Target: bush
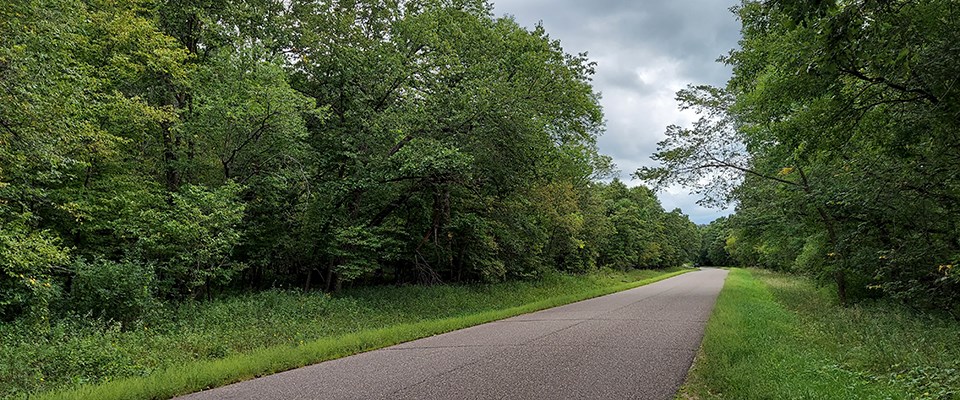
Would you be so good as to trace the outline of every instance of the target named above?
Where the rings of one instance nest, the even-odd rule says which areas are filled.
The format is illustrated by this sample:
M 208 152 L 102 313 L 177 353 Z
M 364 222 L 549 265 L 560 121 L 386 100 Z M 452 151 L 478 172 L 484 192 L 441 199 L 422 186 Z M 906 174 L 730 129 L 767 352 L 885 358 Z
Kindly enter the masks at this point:
M 159 293 L 166 298 L 196 297 L 201 292 L 209 295 L 210 285 L 220 285 L 228 283 L 245 265 L 232 259 L 231 254 L 240 241 L 241 233 L 238 227 L 244 215 L 245 207 L 239 198 L 240 186 L 231 183 L 212 189 L 186 184 L 180 192 L 172 194 L 172 207 L 168 210 L 148 210 L 143 213 L 143 226 L 139 232 L 133 232 L 141 238 L 138 244 L 140 258 L 156 262 Z
M 140 263 L 127 261 L 117 262 L 101 259 L 97 259 L 91 262 L 80 260 L 75 263 L 75 273 L 70 294 L 71 300 L 71 307 L 82 315 L 90 314 L 95 317 L 119 322 L 126 325 L 141 318 L 150 310 L 157 306 L 157 302 L 153 296 L 153 291 L 155 282 L 153 269 Z
M 793 263 L 793 270 L 810 275 L 813 275 L 819 271 L 824 270 L 824 261 L 829 252 L 827 240 L 824 234 L 816 234 L 809 237 L 805 240 L 804 245 Z
M 34 230 L 24 221 L 28 218 L 24 217 L 10 222 L 0 220 L 0 321 L 9 321 L 17 318 L 24 317 L 35 322 L 45 322 L 48 318 L 48 305 L 59 295 L 60 290 L 53 278 L 53 270 L 69 262 L 69 252 L 61 246 L 59 238 L 50 232 Z

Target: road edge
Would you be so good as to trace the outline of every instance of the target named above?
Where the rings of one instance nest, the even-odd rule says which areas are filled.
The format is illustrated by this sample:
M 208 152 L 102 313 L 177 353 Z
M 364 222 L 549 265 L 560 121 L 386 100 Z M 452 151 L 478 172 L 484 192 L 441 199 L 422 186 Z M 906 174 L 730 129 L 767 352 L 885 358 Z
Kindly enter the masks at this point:
M 217 360 L 205 360 L 185 365 L 168 367 L 146 376 L 128 378 L 56 392 L 37 394 L 36 399 L 87 399 L 110 400 L 116 399 L 145 400 L 167 399 L 231 384 L 411 341 L 520 315 L 603 296 L 647 285 L 699 270 L 695 269 L 683 269 L 655 277 L 566 296 L 559 296 L 507 309 L 489 311 L 455 318 L 448 318 L 394 326 L 335 337 L 322 339 L 294 347 L 288 346 L 276 346 Z

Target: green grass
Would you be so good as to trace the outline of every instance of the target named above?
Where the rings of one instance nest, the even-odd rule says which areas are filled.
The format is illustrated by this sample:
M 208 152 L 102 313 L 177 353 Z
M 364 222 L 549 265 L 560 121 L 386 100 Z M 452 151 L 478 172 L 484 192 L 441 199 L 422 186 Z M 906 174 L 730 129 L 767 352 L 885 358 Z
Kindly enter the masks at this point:
M 701 350 L 678 399 L 960 399 L 960 323 L 949 318 L 919 313 L 888 302 L 878 301 L 843 307 L 838 305 L 832 292 L 818 287 L 805 278 L 757 270 L 733 269 L 728 278 L 709 323 Z
M 334 297 L 324 294 L 274 291 L 240 296 L 209 302 L 182 305 L 179 309 L 161 310 L 152 321 L 122 331 L 119 326 L 76 318 L 60 321 L 45 332 L 13 324 L 0 327 L 0 398 L 94 399 L 162 399 L 353 354 L 516 315 L 628 289 L 690 271 L 681 268 L 662 271 L 637 270 L 626 273 L 608 271 L 584 276 L 552 275 L 538 281 L 480 285 L 381 287 L 348 290 Z

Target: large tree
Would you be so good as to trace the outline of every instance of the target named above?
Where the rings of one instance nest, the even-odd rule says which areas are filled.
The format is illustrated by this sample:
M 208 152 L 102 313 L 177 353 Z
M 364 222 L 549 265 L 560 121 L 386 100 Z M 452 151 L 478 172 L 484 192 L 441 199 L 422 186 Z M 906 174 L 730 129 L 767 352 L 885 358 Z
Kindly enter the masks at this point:
M 735 71 L 726 88 L 695 87 L 679 93 L 683 104 L 701 109 L 705 118 L 690 128 L 671 127 L 658 155 L 664 167 L 638 171 L 641 176 L 660 183 L 688 183 L 726 200 L 737 200 L 742 231 L 754 249 L 780 268 L 799 268 L 834 279 L 843 301 L 850 290 L 863 293 L 867 286 L 923 304 L 949 308 L 957 305 L 956 279 L 942 273 L 960 257 L 960 233 L 957 229 L 958 181 L 953 169 L 957 160 L 960 99 L 955 85 L 959 11 L 954 2 L 933 0 L 898 1 L 810 2 L 785 1 L 745 2 L 736 10 L 743 23 L 741 47 L 725 58 Z M 787 235 L 804 239 L 797 242 L 782 239 Z
M 307 268 L 324 272 L 328 285 L 376 273 L 382 264 L 394 265 L 387 273 L 399 280 L 415 279 L 429 281 L 467 276 L 503 277 L 510 270 L 522 274 L 540 261 L 528 248 L 539 248 L 541 234 L 529 236 L 530 244 L 513 232 L 536 222 L 527 219 L 529 188 L 564 181 L 585 185 L 600 159 L 594 145 L 603 117 L 588 80 L 593 68 L 583 56 L 569 56 L 540 28 L 528 32 L 511 19 L 492 17 L 488 4 L 478 1 L 452 5 L 443 2 L 363 3 L 335 1 L 292 3 L 303 23 L 295 46 L 297 87 L 323 104 L 330 104 L 330 119 L 312 127 L 312 142 L 318 151 L 313 236 L 316 263 Z

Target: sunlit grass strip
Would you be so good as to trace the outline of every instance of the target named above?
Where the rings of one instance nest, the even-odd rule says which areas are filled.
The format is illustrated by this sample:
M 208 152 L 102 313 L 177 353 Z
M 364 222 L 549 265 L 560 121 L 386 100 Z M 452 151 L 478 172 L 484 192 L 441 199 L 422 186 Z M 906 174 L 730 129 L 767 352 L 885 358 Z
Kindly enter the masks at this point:
M 713 398 L 736 399 L 871 399 L 910 398 L 897 389 L 844 369 L 834 361 L 835 357 L 803 334 L 804 327 L 797 315 L 779 304 L 764 283 L 754 277 L 749 270 L 733 269 L 727 279 L 708 324 L 701 350 L 686 382 L 678 395 L 678 399 L 700 399 Z M 834 312 L 826 308 L 823 312 Z
M 686 269 L 667 273 L 656 277 L 553 298 L 506 309 L 490 311 L 459 317 L 405 324 L 317 340 L 300 346 L 277 346 L 217 360 L 207 360 L 167 368 L 143 377 L 127 378 L 65 391 L 37 395 L 37 399 L 94 399 L 101 400 L 124 399 L 164 399 L 284 371 L 405 342 L 531 312 L 537 311 L 630 289 L 670 278 L 694 270 Z

